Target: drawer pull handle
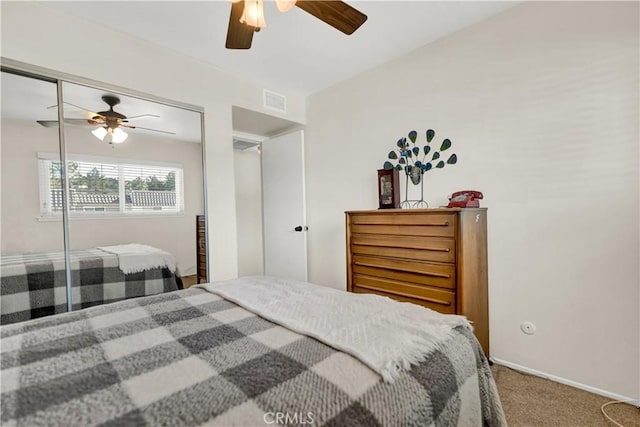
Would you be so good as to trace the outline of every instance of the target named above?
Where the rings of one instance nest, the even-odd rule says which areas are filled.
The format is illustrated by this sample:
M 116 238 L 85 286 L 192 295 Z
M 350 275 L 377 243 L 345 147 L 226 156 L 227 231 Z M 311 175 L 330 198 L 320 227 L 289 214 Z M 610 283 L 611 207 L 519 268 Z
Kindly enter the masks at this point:
M 423 250 L 431 251 L 442 252 L 450 252 L 450 249 L 448 248 L 443 248 L 425 247 L 427 248 L 423 248 Z
M 386 225 L 409 226 L 423 226 L 427 227 L 431 226 L 442 227 L 448 227 L 451 223 L 448 221 L 435 223 L 407 223 L 391 224 L 386 221 L 369 221 L 361 222 L 352 220 L 350 225 L 360 225 L 364 226 L 373 225 Z
M 450 252 L 450 248 L 432 247 L 427 247 L 411 246 L 407 245 L 403 246 L 390 244 L 362 243 L 358 242 L 354 240 L 352 243 L 354 245 L 379 247 L 390 248 L 411 249 L 422 250 L 440 252 Z
M 425 272 L 421 271 L 413 270 L 406 268 L 390 266 L 384 266 L 371 263 L 368 263 L 360 261 L 357 261 L 353 264 L 360 266 L 367 267 L 380 268 L 398 271 L 413 273 L 421 274 L 430 276 L 439 277 L 447 279 L 451 278 L 451 276 L 447 274 L 442 273 L 430 272 Z
M 410 294 L 393 290 L 380 289 L 375 287 L 365 285 L 357 283 L 356 282 L 355 286 L 365 289 L 393 294 L 397 295 L 425 301 L 441 305 L 450 306 L 451 302 L 417 295 L 413 294 Z

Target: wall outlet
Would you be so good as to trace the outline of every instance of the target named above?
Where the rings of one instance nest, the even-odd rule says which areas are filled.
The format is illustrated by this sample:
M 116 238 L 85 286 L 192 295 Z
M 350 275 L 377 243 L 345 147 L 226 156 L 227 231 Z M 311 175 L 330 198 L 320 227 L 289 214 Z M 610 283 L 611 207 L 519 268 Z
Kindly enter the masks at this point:
M 522 332 L 528 335 L 534 335 L 536 331 L 536 327 L 533 323 L 528 321 L 525 321 L 521 323 L 520 328 Z

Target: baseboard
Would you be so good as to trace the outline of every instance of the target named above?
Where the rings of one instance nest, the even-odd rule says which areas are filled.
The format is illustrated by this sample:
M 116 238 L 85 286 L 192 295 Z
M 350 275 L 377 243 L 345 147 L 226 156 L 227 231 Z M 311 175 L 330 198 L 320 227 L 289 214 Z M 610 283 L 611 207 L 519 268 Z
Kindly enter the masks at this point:
M 638 408 L 640 405 L 640 400 L 621 395 L 570 380 L 520 365 L 503 360 L 491 357 L 491 361 L 497 364 L 519 371 L 573 387 L 579 389 L 610 398 L 610 399 L 618 401 L 624 401 L 632 404 Z

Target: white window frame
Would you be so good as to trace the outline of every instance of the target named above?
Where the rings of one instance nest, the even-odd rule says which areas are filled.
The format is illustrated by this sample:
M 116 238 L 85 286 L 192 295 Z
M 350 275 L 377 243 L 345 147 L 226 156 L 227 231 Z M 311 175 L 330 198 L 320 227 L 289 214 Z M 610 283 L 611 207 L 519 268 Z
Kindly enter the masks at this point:
M 87 211 L 83 212 L 71 211 L 69 216 L 71 220 L 86 219 L 107 219 L 169 217 L 184 217 L 184 172 L 182 164 L 176 163 L 161 162 L 133 159 L 128 159 L 102 156 L 67 154 L 67 161 L 99 163 L 113 165 L 117 165 L 119 170 L 120 212 Z M 142 166 L 157 167 L 175 169 L 176 173 L 175 181 L 177 210 L 148 211 L 125 211 L 125 200 L 124 167 L 140 167 Z M 40 203 L 39 214 L 37 219 L 41 221 L 62 221 L 62 212 L 53 212 L 51 205 L 50 173 L 49 172 L 50 162 L 61 162 L 59 153 L 37 152 L 38 168 L 38 179 Z

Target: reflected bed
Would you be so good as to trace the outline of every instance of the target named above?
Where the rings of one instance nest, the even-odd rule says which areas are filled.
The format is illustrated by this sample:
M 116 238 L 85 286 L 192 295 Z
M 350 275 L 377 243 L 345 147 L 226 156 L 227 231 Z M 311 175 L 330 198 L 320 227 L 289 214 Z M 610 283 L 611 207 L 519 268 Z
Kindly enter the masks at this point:
M 11 255 L 0 257 L 0 306 L 0 323 L 6 324 L 67 312 L 65 265 L 64 252 L 49 252 Z M 72 251 L 71 256 L 72 298 L 74 310 L 130 298 L 150 295 L 182 289 L 182 284 L 178 275 L 169 268 L 149 268 L 135 273 L 125 274 L 119 266 L 119 255 L 100 249 L 95 248 L 84 250 Z

